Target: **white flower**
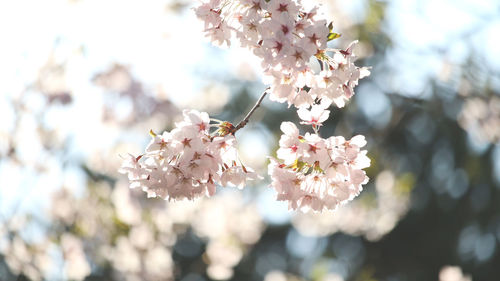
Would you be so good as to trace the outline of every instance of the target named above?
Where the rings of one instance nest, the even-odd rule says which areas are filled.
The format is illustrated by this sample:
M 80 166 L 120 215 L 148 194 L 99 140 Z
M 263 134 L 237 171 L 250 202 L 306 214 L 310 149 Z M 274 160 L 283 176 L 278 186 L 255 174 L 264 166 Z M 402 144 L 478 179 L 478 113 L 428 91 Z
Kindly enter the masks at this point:
M 211 0 L 207 3 L 204 3 L 195 9 L 195 12 L 198 17 L 206 19 L 205 20 L 205 28 L 207 28 L 219 25 L 222 19 L 219 12 L 218 13 L 219 7 L 221 0 Z
M 283 122 L 280 127 L 283 133 L 284 133 L 281 137 L 279 143 L 280 147 L 277 151 L 278 158 L 282 159 L 286 165 L 290 165 L 296 160 L 298 156 L 302 155 L 307 146 L 301 142 L 302 137 L 299 135 L 299 131 L 295 124 L 291 122 Z
M 227 185 L 241 189 L 245 186 L 247 180 L 253 180 L 258 178 L 257 174 L 252 170 L 243 166 L 233 166 L 223 171 L 221 178 L 221 186 L 227 186 Z
M 327 147 L 325 140 L 318 135 L 314 134 L 306 133 L 303 138 L 306 145 L 306 150 L 305 148 L 302 155 L 302 159 L 311 165 L 315 165 L 316 167 L 324 169 L 329 165 L 331 158 L 328 152 Z
M 299 108 L 297 112 L 299 116 L 299 117 L 304 121 L 300 123 L 303 124 L 311 125 L 314 127 L 318 127 L 322 125 L 322 123 L 328 119 L 330 111 L 325 109 L 326 108 L 322 105 L 315 104 L 311 106 L 313 107 L 309 110 L 305 108 Z
M 176 124 L 177 127 L 193 127 L 200 132 L 208 133 L 209 126 L 210 120 L 209 115 L 205 112 L 199 112 L 195 110 L 184 110 L 183 112 L 184 120 Z
M 317 21 L 314 25 L 310 25 L 304 29 L 304 37 L 300 40 L 299 45 L 311 55 L 315 55 L 318 51 L 326 48 L 327 39 L 329 31 L 327 25 L 326 20 L 320 20 L 322 21 Z
M 237 186 L 242 189 L 247 181 L 257 178 L 256 174 L 250 169 L 239 163 L 234 135 L 229 134 L 222 137 L 211 136 L 209 131 L 210 125 L 210 119 L 207 113 L 190 110 L 183 111 L 184 121 L 176 123 L 176 127 L 170 132 L 165 132 L 161 135 L 152 134 L 152 140 L 146 149 L 146 153 L 138 157 L 130 155 L 123 163 L 120 172 L 128 175 L 131 188 L 139 187 L 150 197 L 159 197 L 169 200 L 187 199 L 191 200 L 204 195 L 211 196 L 215 194 L 216 184 Z
M 311 210 L 315 211 L 332 210 L 339 205 L 351 200 L 361 192 L 363 184 L 368 183 L 368 178 L 362 169 L 369 166 L 369 158 L 365 156 L 367 152 L 359 149 L 366 144 L 363 136 L 356 136 L 347 142 L 343 137 L 331 137 L 323 140 L 319 135 L 306 133 L 306 136 L 300 136 L 298 130 L 292 122 L 283 122 L 281 128 L 284 133 L 281 137 L 277 155 L 280 160 L 272 158 L 268 168 L 268 172 L 272 180 L 271 186 L 278 192 L 277 199 L 283 201 L 288 201 L 290 209 L 299 209 L 303 211 Z
M 171 135 L 169 132 L 165 132 L 161 135 L 152 134 L 153 138 L 149 144 L 146 149 L 146 152 L 156 152 L 164 150 L 164 149 L 171 141 Z
M 313 97 L 310 94 L 303 90 L 302 90 L 297 93 L 292 102 L 294 105 L 300 109 L 301 108 L 308 108 L 314 101 Z
M 360 79 L 369 74 L 368 70 L 354 65 L 355 57 L 353 50 L 355 41 L 344 50 L 327 49 L 327 42 L 330 31 L 318 8 L 314 7 L 306 12 L 300 0 L 233 0 L 229 6 L 226 1 L 204 0 L 201 6 L 195 9 L 199 18 L 204 21 L 207 34 L 218 44 L 225 42 L 229 45 L 231 40 L 237 39 L 242 46 L 251 48 L 254 54 L 260 58 L 264 74 L 265 83 L 270 85 L 269 90 L 271 100 L 297 107 L 301 123 L 311 125 L 316 133 L 300 136 L 297 127 L 289 122 L 282 123 L 281 128 L 284 134 L 280 137 L 280 146 L 276 153 L 279 160 L 271 159 L 269 166 L 269 173 L 273 181 L 272 186 L 278 191 L 278 200 L 287 200 L 290 204 L 290 208 L 304 210 L 309 208 L 314 210 L 333 209 L 338 205 L 351 199 L 359 193 L 368 179 L 362 169 L 371 165 L 365 151 L 359 149 L 367 143 L 361 135 L 347 141 L 341 137 L 321 138 L 317 133 L 318 128 L 328 119 L 330 112 L 328 108 L 332 103 L 341 108 L 354 94 L 354 88 Z M 207 178 L 207 173 L 199 166 L 206 166 L 201 159 L 190 161 L 203 147 L 187 134 L 181 135 L 193 141 L 183 147 L 179 144 L 187 141 L 172 133 L 172 142 L 177 144 L 176 149 L 182 148 L 181 159 L 186 158 L 193 171 L 189 176 Z M 210 171 L 208 175 L 215 179 L 219 176 L 222 183 L 237 186 L 244 185 L 248 176 L 242 173 L 244 165 L 225 165 L 223 174 Z M 315 72 L 309 64 L 312 58 L 321 62 L 321 72 Z M 234 157 L 232 150 L 225 153 Z
M 220 45 L 225 44 L 229 46 L 232 40 L 238 40 L 241 46 L 250 48 L 256 56 L 260 58 L 264 75 L 272 78 L 267 81 L 270 86 L 270 99 L 281 103 L 286 102 L 299 108 L 313 105 L 316 98 L 321 98 L 341 108 L 354 94 L 354 87 L 358 84 L 358 80 L 370 74 L 367 69 L 354 66 L 355 56 L 353 52 L 354 42 L 349 45 L 345 50 L 333 50 L 327 48 L 328 35 L 330 31 L 317 6 L 307 12 L 299 0 L 233 0 L 229 6 L 226 1 L 202 0 L 202 4 L 195 9 L 196 15 L 204 21 L 206 35 L 216 44 Z M 311 58 L 321 60 L 324 71 L 315 74 L 308 65 Z
M 224 45 L 224 43 L 228 46 L 230 46 L 231 29 L 227 24 L 226 22 L 222 22 L 218 25 L 204 30 L 207 32 L 207 36 L 211 38 L 211 40 L 220 46 Z
M 269 2 L 269 5 L 268 10 L 271 14 L 273 18 L 280 17 L 283 13 L 287 13 L 290 17 L 294 18 L 296 17 L 298 13 L 300 8 L 295 2 L 296 1 L 286 0 L 274 0 Z

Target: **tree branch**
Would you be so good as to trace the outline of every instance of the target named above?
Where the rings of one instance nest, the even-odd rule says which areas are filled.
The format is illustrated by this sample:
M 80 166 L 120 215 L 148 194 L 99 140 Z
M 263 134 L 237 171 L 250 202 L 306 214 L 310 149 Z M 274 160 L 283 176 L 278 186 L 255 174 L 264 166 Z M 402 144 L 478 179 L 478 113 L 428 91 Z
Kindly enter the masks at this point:
M 252 108 L 247 114 L 244 119 L 239 122 L 234 128 L 231 132 L 231 134 L 235 135 L 235 132 L 244 127 L 248 123 L 249 119 L 254 112 L 260 105 L 267 94 L 267 92 L 269 89 L 268 87 L 262 94 L 259 98 L 256 103 Z

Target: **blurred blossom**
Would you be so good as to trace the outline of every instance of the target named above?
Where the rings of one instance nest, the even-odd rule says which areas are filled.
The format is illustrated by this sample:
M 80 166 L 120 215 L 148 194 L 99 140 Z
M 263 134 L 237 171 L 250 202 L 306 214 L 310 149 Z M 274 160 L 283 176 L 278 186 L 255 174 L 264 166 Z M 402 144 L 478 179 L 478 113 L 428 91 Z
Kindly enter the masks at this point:
M 140 225 L 132 227 L 129 233 L 129 239 L 134 246 L 139 249 L 145 249 L 149 248 L 149 245 L 153 244 L 154 240 L 153 233 L 149 227 L 145 224 L 144 223 Z
M 202 237 L 206 237 L 212 239 L 222 238 L 225 236 L 237 238 L 241 243 L 250 244 L 257 242 L 264 228 L 260 215 L 258 214 L 256 206 L 252 204 L 243 204 L 243 199 L 239 193 L 228 192 L 211 200 L 205 200 L 200 208 L 204 209 L 194 218 L 193 223 L 194 230 Z
M 296 276 L 290 273 L 281 272 L 281 271 L 274 270 L 269 272 L 265 275 L 264 281 L 298 281 L 307 280 L 297 276 Z M 312 280 L 321 281 L 344 281 L 344 280 L 340 275 L 333 273 L 328 273 L 326 274 L 317 276 Z
M 14 236 L 11 240 L 7 240 L 5 247 L 0 247 L 0 253 L 5 256 L 5 261 L 14 274 L 22 274 L 26 276 L 31 280 L 42 280 L 49 272 L 53 265 L 51 257 L 48 255 L 47 250 L 51 243 L 47 241 L 42 241 L 38 243 L 28 243 L 19 236 Z M 12 235 L 15 230 L 10 228 L 11 233 L 2 234 Z M 4 239 L 8 237 L 3 237 Z
M 36 209 L 46 205 L 52 191 L 64 185 L 70 190 L 85 186 L 85 177 L 78 178 L 75 182 L 66 182 L 74 167 L 88 160 L 88 165 L 94 169 L 108 173 L 117 169 L 119 160 L 116 144 L 123 135 L 117 127 L 121 124 L 130 124 L 142 133 L 154 127 L 163 127 L 173 121 L 178 111 L 161 90 L 149 90 L 131 74 L 127 68 L 118 64 L 106 73 L 96 75 L 96 83 L 101 83 L 103 88 L 110 90 L 101 91 L 96 87 L 82 86 L 83 80 L 92 78 L 80 73 L 76 74 L 83 53 L 76 51 L 68 51 L 66 45 L 55 44 L 48 54 L 48 59 L 41 66 L 34 79 L 25 81 L 26 89 L 18 93 L 10 93 L 4 97 L 6 104 L 14 110 L 11 117 L 3 119 L 11 125 L 0 126 L 0 167 L 9 167 L 10 173 L 2 174 L 9 170 L 2 168 L 0 175 L 0 184 L 11 188 L 1 190 L 1 197 L 9 198 L 9 204 L 1 204 L 3 213 L 13 206 L 23 211 Z M 59 208 L 55 208 L 52 215 L 70 221 L 72 214 L 71 202 L 66 202 L 61 198 Z M 127 100 L 131 101 L 131 107 L 124 113 L 119 101 Z M 21 205 L 18 191 L 31 195 Z M 92 229 L 92 221 L 87 220 L 85 227 Z M 9 116 L 9 110 L 2 114 L 2 118 Z M 24 173 L 24 177 L 15 175 Z
M 333 273 L 329 274 L 328 274 L 321 280 L 324 281 L 344 281 L 344 279 L 340 275 Z
M 72 100 L 71 92 L 67 80 L 65 68 L 66 65 L 65 62 L 58 62 L 56 55 L 53 50 L 49 55 L 45 64 L 40 67 L 38 74 L 37 79 L 34 84 L 35 88 L 36 89 L 47 96 L 49 103 L 59 103 L 64 105 L 70 103 Z
M 72 192 L 65 188 L 63 188 L 57 192 L 54 192 L 52 199 L 53 208 L 50 209 L 51 215 L 54 219 L 59 220 L 66 224 L 70 224 L 74 221 L 75 217 L 76 210 L 74 208 L 76 201 L 73 196 Z
M 227 192 L 210 200 L 204 200 L 200 211 L 193 221 L 192 226 L 196 233 L 201 237 L 205 237 L 209 239 L 206 253 L 208 258 L 209 264 L 207 272 L 211 278 L 218 279 L 227 279 L 231 278 L 233 274 L 232 268 L 238 264 L 248 247 L 257 242 L 260 238 L 264 229 L 264 225 L 255 205 L 243 203 L 240 193 Z
M 225 280 L 231 278 L 233 274 L 232 267 L 238 264 L 243 255 L 242 249 L 238 245 L 229 240 L 225 241 L 216 240 L 218 241 L 209 242 L 206 252 L 208 258 L 210 262 L 210 264 L 207 269 L 207 274 L 212 278 L 218 280 Z
M 242 80 L 253 81 L 257 80 L 257 75 L 260 75 L 259 66 L 260 63 L 257 58 L 251 55 L 248 50 L 241 49 L 241 53 L 235 54 L 235 56 L 239 60 L 232 60 L 236 65 L 233 66 L 235 73 L 236 77 Z M 239 59 L 244 58 L 241 60 Z
M 128 67 L 116 63 L 104 72 L 96 74 L 93 79 L 94 83 L 99 86 L 104 88 L 107 92 L 104 97 L 108 99 L 104 101 L 103 115 L 104 121 L 115 121 L 126 124 L 133 124 L 146 118 L 156 117 L 165 120 L 171 120 L 180 113 L 179 109 L 170 102 L 167 95 L 162 88 L 148 90 L 146 85 L 144 85 L 134 77 Z M 128 101 L 130 105 L 124 104 Z M 118 94 L 118 97 L 113 96 Z
M 402 179 L 396 179 L 394 173 L 387 170 L 379 173 L 376 180 L 374 193 L 363 192 L 359 199 L 355 200 L 349 204 L 341 207 L 334 212 L 330 212 L 319 214 L 298 214 L 292 219 L 292 223 L 297 230 L 304 235 L 318 235 L 325 236 L 341 231 L 353 235 L 362 235 L 371 241 L 376 241 L 380 239 L 394 228 L 398 222 L 406 213 L 409 207 L 409 203 L 411 184 Z
M 228 279 L 232 277 L 233 273 L 232 269 L 229 268 L 219 264 L 215 264 L 213 265 L 209 265 L 207 269 L 207 273 L 212 279 L 219 280 L 224 280 Z
M 148 252 L 144 258 L 146 262 L 146 268 L 148 275 L 157 280 L 161 279 L 165 280 L 171 278 L 172 278 L 173 267 L 173 263 L 170 251 L 161 245 L 158 245 L 152 249 Z
M 201 89 L 201 92 L 197 95 L 191 98 L 187 98 L 179 102 L 181 107 L 188 108 L 196 109 L 200 111 L 215 112 L 220 112 L 222 108 L 226 105 L 229 100 L 230 94 L 228 86 L 224 84 L 218 83 L 213 83 L 207 85 Z
M 457 266 L 446 266 L 441 269 L 441 270 L 439 274 L 439 281 L 472 281 L 472 278 L 468 275 L 464 275 L 461 268 Z
M 136 225 L 140 223 L 141 219 L 141 205 L 137 201 L 132 198 L 132 195 L 127 185 L 122 182 L 118 182 L 114 189 L 112 194 L 111 199 L 113 203 L 116 207 L 116 214 L 118 219 L 130 225 Z M 168 222 L 168 218 L 164 221 Z
M 500 142 L 500 97 L 493 95 L 488 98 L 472 97 L 466 98 L 462 109 L 458 117 L 458 121 L 461 126 L 476 138 L 485 142 L 496 143 Z
M 286 275 L 283 273 L 279 271 L 271 271 L 267 273 L 264 279 L 264 281 L 287 281 Z
M 53 197 L 52 204 L 49 209 L 55 227 L 47 229 L 47 236 L 59 239 L 64 261 L 64 271 L 59 274 L 73 280 L 82 280 L 93 273 L 88 260 L 101 265 L 108 263 L 112 265 L 113 275 L 118 280 L 173 280 L 175 266 L 172 255 L 172 248 L 176 243 L 176 237 L 186 232 L 190 227 L 202 238 L 206 239 L 207 274 L 216 279 L 229 279 L 233 274 L 233 269 L 240 261 L 250 246 L 258 241 L 264 229 L 264 225 L 255 205 L 246 203 L 239 193 L 226 192 L 214 197 L 210 200 L 200 200 L 193 202 L 176 202 L 168 204 L 164 201 L 145 200 L 141 194 L 127 188 L 125 182 L 118 182 L 113 191 L 106 183 L 99 183 L 90 188 L 80 197 L 76 197 L 66 189 L 59 190 Z M 30 244 L 18 234 L 9 239 L 4 233 L 2 239 L 4 246 L 0 248 L 6 257 L 9 268 L 16 274 L 22 273 L 34 280 L 39 280 L 55 268 L 49 263 L 44 262 L 37 256 L 46 257 L 48 253 L 48 246 L 44 244 Z M 21 232 L 26 221 L 21 218 L 10 222 L 10 233 Z M 130 219 L 125 214 L 133 214 Z
M 64 256 L 65 262 L 65 269 L 67 278 L 73 280 L 83 280 L 86 276 L 90 274 L 90 266 L 87 261 L 85 255 L 82 243 L 78 238 L 70 234 L 64 233 L 61 238 L 61 244 Z
M 117 243 L 116 248 L 113 249 L 111 259 L 115 267 L 119 272 L 123 272 L 124 274 L 131 273 L 139 273 L 141 266 L 141 262 L 139 253 L 133 246 L 128 238 L 122 236 L 117 239 Z

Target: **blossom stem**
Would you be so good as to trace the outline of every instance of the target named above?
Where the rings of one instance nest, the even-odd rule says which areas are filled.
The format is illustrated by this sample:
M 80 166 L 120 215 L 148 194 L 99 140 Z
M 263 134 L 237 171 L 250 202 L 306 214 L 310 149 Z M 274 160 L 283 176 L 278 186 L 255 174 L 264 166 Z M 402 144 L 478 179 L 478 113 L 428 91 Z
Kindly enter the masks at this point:
M 261 95 L 254 106 L 252 108 L 247 114 L 244 119 L 239 122 L 234 128 L 231 132 L 233 134 L 240 129 L 244 127 L 248 123 L 249 119 L 251 116 L 260 105 L 267 94 L 267 92 L 269 89 L 268 87 Z
M 210 121 L 213 121 L 218 123 L 222 123 L 224 121 L 214 118 L 210 118 Z
M 324 70 L 324 66 L 323 61 L 322 61 L 319 59 L 317 59 L 318 62 L 320 66 L 320 70 L 323 71 Z

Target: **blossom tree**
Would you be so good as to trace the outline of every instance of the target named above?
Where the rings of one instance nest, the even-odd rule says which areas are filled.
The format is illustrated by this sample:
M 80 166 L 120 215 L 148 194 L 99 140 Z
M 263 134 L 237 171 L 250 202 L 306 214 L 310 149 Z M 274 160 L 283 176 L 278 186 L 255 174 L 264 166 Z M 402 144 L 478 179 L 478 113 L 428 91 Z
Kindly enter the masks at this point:
M 183 112 L 184 118 L 172 131 L 159 134 L 150 131 L 152 139 L 144 154 L 137 156 L 130 155 L 124 162 L 120 171 L 127 174 L 132 188 L 139 187 L 151 197 L 158 196 L 167 200 L 192 199 L 205 195 L 210 196 L 215 195 L 216 185 L 244 187 L 247 181 L 259 178 L 253 170 L 242 163 L 238 157 L 235 134 L 248 123 L 251 116 L 268 94 L 269 99 L 296 108 L 302 124 L 311 126 L 313 131 L 302 136 L 294 122 L 283 122 L 281 126 L 282 134 L 276 159 L 271 157 L 268 172 L 272 180 L 271 185 L 276 191 L 278 200 L 288 201 L 290 209 L 311 210 L 316 211 L 331 210 L 357 196 L 369 179 L 363 169 L 370 165 L 370 161 L 362 147 L 366 144 L 365 137 L 360 135 L 348 140 L 341 136 L 321 137 L 319 129 L 329 116 L 331 106 L 342 108 L 354 94 L 354 88 L 360 79 L 370 74 L 368 68 L 355 66 L 354 42 L 344 49 L 332 49 L 327 46 L 328 41 L 340 37 L 333 30 L 333 24 L 324 19 L 318 6 L 307 9 L 300 0 L 204 0 L 194 10 L 198 18 L 204 22 L 205 34 L 214 44 L 230 46 L 234 42 L 247 49 L 260 59 L 264 82 L 269 85 L 243 120 L 235 126 L 230 122 L 211 119 L 206 112 L 187 110 Z

